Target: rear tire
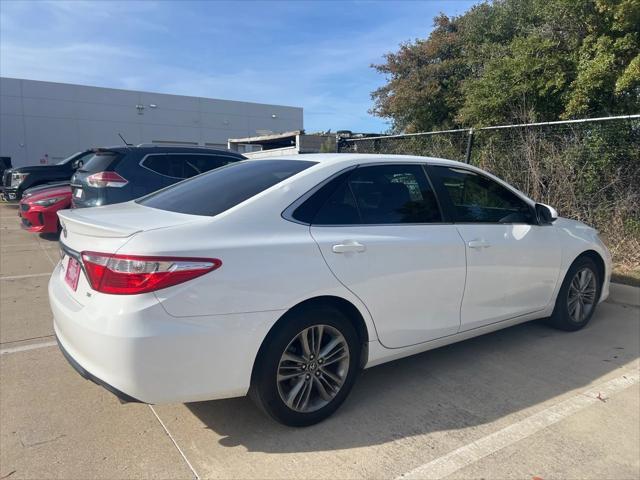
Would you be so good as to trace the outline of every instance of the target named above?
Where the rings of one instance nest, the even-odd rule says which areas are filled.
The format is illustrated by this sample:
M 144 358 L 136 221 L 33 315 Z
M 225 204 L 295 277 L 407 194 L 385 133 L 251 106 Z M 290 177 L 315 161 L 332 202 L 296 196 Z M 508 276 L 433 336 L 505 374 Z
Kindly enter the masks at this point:
M 548 324 L 556 328 L 567 331 L 576 331 L 586 326 L 593 316 L 601 294 L 602 280 L 598 267 L 593 260 L 587 257 L 582 257 L 573 262 L 567 273 L 557 297 L 555 307 L 552 315 L 548 320 Z
M 298 427 L 311 425 L 320 422 L 334 413 L 347 397 L 355 381 L 359 368 L 361 347 L 357 333 L 348 318 L 340 311 L 328 305 L 295 311 L 288 314 L 268 337 L 256 361 L 249 395 L 262 410 L 277 421 L 286 425 Z

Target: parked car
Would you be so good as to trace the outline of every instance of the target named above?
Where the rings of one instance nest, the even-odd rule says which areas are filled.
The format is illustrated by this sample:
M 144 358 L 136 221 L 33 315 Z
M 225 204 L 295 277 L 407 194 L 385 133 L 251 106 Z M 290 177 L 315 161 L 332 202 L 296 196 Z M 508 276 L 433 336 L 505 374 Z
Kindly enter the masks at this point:
M 91 207 L 123 202 L 137 198 L 185 179 L 230 163 L 246 159 L 236 152 L 198 147 L 162 146 L 156 145 L 127 146 L 96 149 L 93 155 L 71 178 L 73 208 Z
M 60 349 L 79 372 L 127 400 L 154 403 L 200 401 L 249 394 L 272 418 L 289 425 L 309 425 L 328 417 L 344 401 L 361 369 L 531 320 L 549 317 L 550 324 L 565 330 L 579 330 L 589 323 L 599 302 L 608 297 L 611 259 L 596 230 L 579 222 L 559 217 L 553 208 L 539 204 L 492 175 L 466 164 L 433 158 L 388 155 L 316 154 L 274 159 L 248 160 L 220 168 L 134 201 L 101 209 L 59 211 L 63 227 L 61 242 L 64 256 L 50 278 L 49 295 Z
M 73 154 L 54 165 L 41 165 L 11 168 L 5 171 L 3 175 L 3 180 L 2 195 L 5 200 L 21 200 L 24 191 L 35 186 L 62 181 L 69 181 L 75 170 L 81 166 L 89 157 L 93 155 L 93 150 L 87 150 Z
M 18 211 L 21 222 L 21 227 L 28 231 L 39 233 L 57 233 L 60 229 L 60 225 L 57 213 L 60 210 L 69 208 L 71 203 L 71 189 L 68 183 L 45 188 L 37 187 L 34 189 L 30 189 L 25 192 L 20 202 Z
M 30 196 L 48 189 L 54 187 L 69 186 L 71 181 L 60 181 L 58 182 L 53 182 L 32 187 L 25 190 L 22 195 L 22 199 L 28 198 Z

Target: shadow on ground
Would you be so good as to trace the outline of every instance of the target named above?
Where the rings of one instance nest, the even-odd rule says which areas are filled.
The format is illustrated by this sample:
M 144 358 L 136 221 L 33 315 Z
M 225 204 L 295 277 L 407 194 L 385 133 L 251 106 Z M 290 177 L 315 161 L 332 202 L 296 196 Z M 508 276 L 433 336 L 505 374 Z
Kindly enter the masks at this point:
M 41 233 L 39 234 L 38 234 L 40 239 L 51 242 L 56 242 L 60 240 L 60 233 Z
M 571 333 L 560 332 L 537 322 L 517 326 L 370 369 L 363 372 L 346 402 L 333 417 L 322 423 L 308 428 L 297 429 L 280 426 L 260 412 L 248 398 L 193 403 L 186 405 L 206 427 L 223 437 L 219 444 L 230 447 L 242 446 L 251 451 L 274 453 L 330 450 L 363 447 L 437 431 L 449 431 L 454 437 L 458 430 L 491 422 L 512 414 L 528 415 L 523 410 L 585 386 L 638 358 L 640 349 L 640 309 L 633 307 L 605 303 L 601 305 L 590 325 L 582 331 Z

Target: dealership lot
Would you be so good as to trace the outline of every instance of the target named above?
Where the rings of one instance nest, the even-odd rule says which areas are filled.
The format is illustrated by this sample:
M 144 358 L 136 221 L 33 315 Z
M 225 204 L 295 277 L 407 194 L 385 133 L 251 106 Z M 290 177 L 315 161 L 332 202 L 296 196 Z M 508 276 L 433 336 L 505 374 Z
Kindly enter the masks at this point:
M 0 205 L 1 258 L 0 275 L 1 302 L 0 307 L 0 478 L 394 478 L 403 476 L 409 478 L 637 478 L 640 474 L 640 385 L 638 381 L 640 345 L 640 289 L 615 286 L 611 300 L 601 305 L 589 328 L 569 335 L 536 323 L 526 324 L 365 371 L 339 413 L 323 423 L 306 429 L 288 429 L 264 417 L 248 399 L 155 406 L 135 404 L 121 405 L 115 397 L 75 373 L 56 348 L 46 290 L 48 277 L 58 259 L 58 242 L 19 230 L 15 205 Z

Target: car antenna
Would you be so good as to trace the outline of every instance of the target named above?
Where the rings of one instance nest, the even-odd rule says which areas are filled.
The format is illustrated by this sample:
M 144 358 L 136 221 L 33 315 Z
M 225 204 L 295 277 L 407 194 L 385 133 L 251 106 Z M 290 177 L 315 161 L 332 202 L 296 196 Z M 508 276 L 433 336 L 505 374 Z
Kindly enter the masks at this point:
M 127 147 L 129 147 L 133 144 L 128 143 L 122 135 L 121 133 L 118 133 L 118 135 L 122 140 Z

